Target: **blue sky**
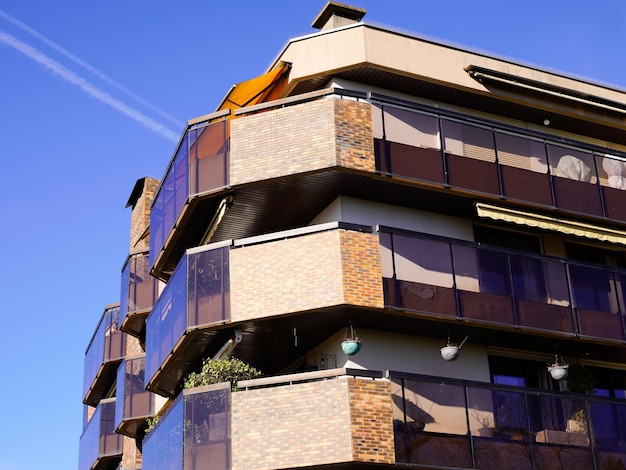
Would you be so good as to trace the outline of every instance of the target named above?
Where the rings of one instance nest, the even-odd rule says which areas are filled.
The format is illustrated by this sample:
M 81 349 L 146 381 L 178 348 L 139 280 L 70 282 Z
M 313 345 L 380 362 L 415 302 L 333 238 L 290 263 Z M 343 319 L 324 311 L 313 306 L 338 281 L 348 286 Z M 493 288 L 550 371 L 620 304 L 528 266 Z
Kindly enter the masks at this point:
M 120 271 L 129 247 L 129 209 L 123 209 L 136 180 L 144 176 L 161 178 L 187 119 L 213 112 L 231 85 L 263 73 L 290 38 L 313 32 L 310 24 L 327 0 L 209 1 L 129 1 L 89 2 L 82 0 L 32 1 L 0 0 L 0 213 L 4 216 L 0 238 L 0 289 L 4 321 L 0 333 L 0 449 L 0 470 L 77 469 L 78 443 L 82 428 L 82 379 L 84 351 L 105 305 L 119 300 Z M 626 4 L 621 0 L 586 2 L 528 0 L 523 2 L 444 0 L 359 0 L 352 3 L 368 10 L 365 20 L 501 56 L 626 89 Z

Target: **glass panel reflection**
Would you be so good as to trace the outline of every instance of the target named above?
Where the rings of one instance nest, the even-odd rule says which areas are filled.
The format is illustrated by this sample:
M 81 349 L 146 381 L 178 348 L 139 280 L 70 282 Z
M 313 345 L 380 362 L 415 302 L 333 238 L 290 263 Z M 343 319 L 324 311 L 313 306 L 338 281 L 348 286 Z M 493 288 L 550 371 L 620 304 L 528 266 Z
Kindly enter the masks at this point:
M 143 469 L 188 470 L 201 470 L 209 467 L 214 470 L 228 470 L 230 466 L 230 386 L 221 384 L 217 386 L 202 387 L 186 390 L 180 394 L 171 407 L 144 440 L 143 451 Z
M 146 374 L 151 380 L 186 330 L 208 325 L 227 320 L 230 316 L 229 275 L 229 247 L 221 247 L 193 253 L 187 253 L 178 265 L 147 319 L 146 352 Z
M 523 388 L 464 382 L 449 379 L 403 374 L 399 377 L 392 377 L 391 389 L 393 409 L 394 434 L 397 462 L 409 464 L 484 469 L 589 469 L 621 468 L 626 452 L 626 404 L 615 400 L 605 400 L 588 396 L 547 392 Z
M 560 260 L 539 255 L 528 255 L 505 249 L 493 249 L 451 240 L 447 241 L 418 234 L 382 232 L 380 238 L 383 261 L 383 286 L 385 304 L 421 313 L 455 315 L 486 321 L 619 340 L 626 339 L 624 308 L 626 273 L 612 269 L 579 264 L 566 260 Z

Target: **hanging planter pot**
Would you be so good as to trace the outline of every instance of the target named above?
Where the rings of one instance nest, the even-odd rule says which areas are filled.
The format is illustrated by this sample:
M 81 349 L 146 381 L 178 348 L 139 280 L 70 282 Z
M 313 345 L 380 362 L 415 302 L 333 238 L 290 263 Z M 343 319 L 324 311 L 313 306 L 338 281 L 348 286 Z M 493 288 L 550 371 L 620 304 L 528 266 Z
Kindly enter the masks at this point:
M 569 364 L 561 364 L 557 354 L 555 354 L 555 361 L 553 364 L 549 365 L 547 369 L 553 379 L 559 381 L 566 379 L 568 375 L 569 369 Z
M 463 345 L 468 338 L 467 335 L 462 343 L 458 346 L 454 343 L 451 342 L 449 337 L 446 345 L 440 349 L 440 353 L 443 359 L 447 361 L 455 361 L 459 356 L 460 350 Z
M 342 351 L 347 355 L 351 356 L 356 354 L 360 351 L 361 347 L 361 341 L 357 335 L 351 323 L 346 329 L 344 341 L 341 343 Z

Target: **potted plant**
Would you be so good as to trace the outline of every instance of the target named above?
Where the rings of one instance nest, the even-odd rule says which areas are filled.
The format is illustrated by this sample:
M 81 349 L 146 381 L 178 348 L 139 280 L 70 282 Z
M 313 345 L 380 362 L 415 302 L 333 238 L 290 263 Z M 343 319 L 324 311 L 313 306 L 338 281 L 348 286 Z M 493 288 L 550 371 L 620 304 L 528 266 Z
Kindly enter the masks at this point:
M 361 347 L 361 340 L 357 335 L 351 323 L 346 327 L 346 331 L 344 336 L 344 340 L 341 344 L 342 350 L 345 354 L 351 356 L 356 354 L 360 351 Z
M 465 337 L 465 338 L 459 346 L 448 338 L 447 345 L 440 349 L 440 353 L 443 359 L 447 361 L 455 361 L 459 356 L 460 350 L 463 345 L 468 338 L 469 337 Z
M 568 377 L 569 368 L 569 364 L 562 364 L 559 360 L 558 354 L 555 354 L 555 359 L 554 363 L 550 364 L 547 369 L 553 379 L 559 381 L 563 380 Z

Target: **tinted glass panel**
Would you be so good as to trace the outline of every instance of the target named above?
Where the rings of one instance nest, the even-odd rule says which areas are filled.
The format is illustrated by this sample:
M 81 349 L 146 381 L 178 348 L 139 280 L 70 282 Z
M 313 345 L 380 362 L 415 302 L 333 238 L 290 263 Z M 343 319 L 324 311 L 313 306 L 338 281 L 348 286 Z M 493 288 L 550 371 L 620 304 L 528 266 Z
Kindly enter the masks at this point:
M 556 205 L 561 208 L 578 212 L 600 216 L 604 215 L 600 200 L 600 195 L 593 154 L 580 151 L 569 148 L 552 145 L 548 145 L 548 151 L 551 173 L 554 177 L 553 181 Z
M 189 327 L 205 325 L 223 321 L 229 318 L 229 272 L 228 268 L 229 248 L 223 248 L 205 251 L 189 255 L 187 289 L 188 294 L 187 315 L 187 322 Z

